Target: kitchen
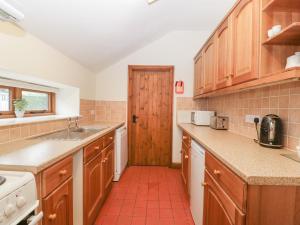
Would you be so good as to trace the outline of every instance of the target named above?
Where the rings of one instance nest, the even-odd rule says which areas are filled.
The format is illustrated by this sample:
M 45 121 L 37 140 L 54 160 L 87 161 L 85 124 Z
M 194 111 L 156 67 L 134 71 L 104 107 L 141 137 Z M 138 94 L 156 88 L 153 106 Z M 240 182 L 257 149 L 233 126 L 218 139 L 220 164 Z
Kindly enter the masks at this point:
M 95 2 L 71 1 L 0 0 L 0 150 L 0 224 L 11 225 L 27 224 L 60 225 L 134 225 L 138 224 L 201 225 L 300 225 L 300 156 L 300 82 L 300 29 L 300 5 L 298 0 L 254 0 L 198 1 L 144 0 Z

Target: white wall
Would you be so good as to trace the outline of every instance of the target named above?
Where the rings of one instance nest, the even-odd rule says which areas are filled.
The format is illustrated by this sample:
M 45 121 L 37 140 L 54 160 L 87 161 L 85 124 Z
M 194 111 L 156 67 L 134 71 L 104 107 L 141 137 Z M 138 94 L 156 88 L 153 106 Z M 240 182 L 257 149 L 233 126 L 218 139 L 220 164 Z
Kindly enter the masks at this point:
M 207 31 L 177 31 L 168 34 L 141 49 L 126 57 L 120 61 L 99 73 L 96 78 L 97 89 L 96 90 L 96 99 L 103 100 L 127 101 L 128 65 L 175 65 L 175 80 L 183 80 L 185 83 L 185 93 L 180 97 L 189 97 L 193 96 L 193 59 L 197 52 L 211 33 Z M 180 162 L 181 138 L 181 132 L 176 124 L 176 103 L 175 101 L 176 95 L 174 95 L 173 142 L 173 162 Z
M 0 22 L 0 68 L 16 73 L 34 76 L 38 78 L 44 79 L 57 82 L 80 88 L 80 97 L 87 99 L 94 99 L 96 86 L 95 85 L 96 76 L 90 71 L 73 60 L 67 57 L 60 52 L 28 33 L 15 26 L 8 23 Z

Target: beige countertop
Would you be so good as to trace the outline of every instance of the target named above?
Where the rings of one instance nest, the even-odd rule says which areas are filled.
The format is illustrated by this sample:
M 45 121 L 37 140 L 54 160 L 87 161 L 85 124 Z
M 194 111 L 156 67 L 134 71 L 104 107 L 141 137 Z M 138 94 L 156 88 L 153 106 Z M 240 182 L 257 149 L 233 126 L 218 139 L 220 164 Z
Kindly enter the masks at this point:
M 191 135 L 192 138 L 226 165 L 250 185 L 300 185 L 300 163 L 299 163 L 279 155 L 283 153 L 291 153 L 290 151 L 265 148 L 260 146 L 251 139 L 232 133 L 228 131 L 216 130 L 206 127 L 197 126 L 190 124 L 179 124 L 179 127 Z
M 28 139 L 24 140 L 0 145 L 0 170 L 28 171 L 36 174 L 58 161 L 69 155 L 73 154 L 81 149 L 86 145 L 92 142 L 102 136 L 124 125 L 124 121 L 119 123 L 105 123 L 93 124 L 82 127 L 97 128 L 107 126 L 107 128 L 89 137 L 82 140 L 71 141 L 57 140 Z

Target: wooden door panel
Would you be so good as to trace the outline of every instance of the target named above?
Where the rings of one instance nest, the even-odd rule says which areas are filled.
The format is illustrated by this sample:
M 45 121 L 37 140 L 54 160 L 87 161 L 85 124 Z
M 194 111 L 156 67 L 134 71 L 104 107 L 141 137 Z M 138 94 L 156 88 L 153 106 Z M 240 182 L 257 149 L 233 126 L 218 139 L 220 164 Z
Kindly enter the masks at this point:
M 204 63 L 204 90 L 203 92 L 205 93 L 213 91 L 214 87 L 215 71 L 215 49 L 214 38 L 212 38 L 207 44 L 205 48 L 204 49 L 203 61 Z
M 170 165 L 171 158 L 172 136 L 172 113 L 173 91 L 173 67 L 142 67 L 144 68 L 132 66 L 133 67 L 129 67 L 129 96 L 128 117 L 129 138 L 130 164 L 137 165 L 158 165 L 165 166 Z M 133 114 L 138 116 L 137 122 L 133 124 Z
M 258 39 L 259 21 L 258 9 L 259 7 L 257 1 L 253 0 L 242 0 L 239 4 L 234 11 L 233 19 L 234 51 L 234 71 L 233 84 L 240 83 L 258 78 L 258 45 L 259 47 Z
M 51 193 L 48 197 L 43 200 L 43 211 L 44 213 L 43 224 L 48 225 L 72 225 L 73 223 L 73 201 L 72 182 L 72 178 L 70 178 L 63 184 Z

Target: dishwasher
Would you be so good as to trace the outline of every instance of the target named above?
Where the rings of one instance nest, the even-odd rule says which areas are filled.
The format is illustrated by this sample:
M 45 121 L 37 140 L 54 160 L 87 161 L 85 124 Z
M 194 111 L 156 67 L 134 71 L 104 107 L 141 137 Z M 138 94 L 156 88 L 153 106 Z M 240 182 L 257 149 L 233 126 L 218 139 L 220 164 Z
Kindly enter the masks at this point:
M 128 161 L 128 149 L 127 134 L 127 130 L 126 126 L 124 126 L 116 130 L 115 139 L 115 168 L 113 181 L 119 181 L 119 180 L 127 165 Z
M 200 145 L 193 140 L 192 139 L 191 148 L 191 170 L 190 191 L 190 207 L 191 211 L 195 224 L 196 225 L 202 225 L 203 223 L 203 214 L 204 192 L 204 188 L 201 184 L 204 182 L 205 160 L 205 149 Z

